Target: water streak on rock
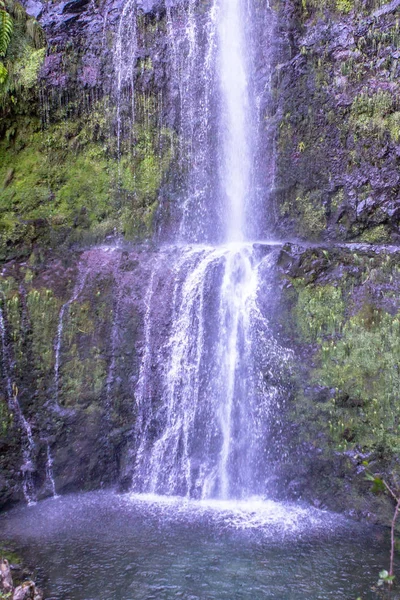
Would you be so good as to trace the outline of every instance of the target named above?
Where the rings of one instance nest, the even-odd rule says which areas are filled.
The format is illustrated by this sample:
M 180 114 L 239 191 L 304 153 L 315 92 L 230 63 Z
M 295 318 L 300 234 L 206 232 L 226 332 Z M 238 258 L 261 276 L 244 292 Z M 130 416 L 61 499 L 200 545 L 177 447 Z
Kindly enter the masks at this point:
M 6 391 L 9 409 L 15 414 L 23 432 L 22 446 L 21 447 L 23 462 L 21 466 L 21 470 L 23 479 L 22 487 L 25 499 L 29 505 L 36 501 L 32 474 L 35 470 L 34 465 L 33 456 L 35 445 L 33 437 L 31 425 L 25 417 L 20 405 L 18 395 L 18 389 L 16 385 L 12 380 L 12 363 L 8 352 L 8 348 L 6 338 L 6 327 L 2 309 L 0 306 L 0 332 L 2 348 L 2 358 L 3 374 L 6 384 Z

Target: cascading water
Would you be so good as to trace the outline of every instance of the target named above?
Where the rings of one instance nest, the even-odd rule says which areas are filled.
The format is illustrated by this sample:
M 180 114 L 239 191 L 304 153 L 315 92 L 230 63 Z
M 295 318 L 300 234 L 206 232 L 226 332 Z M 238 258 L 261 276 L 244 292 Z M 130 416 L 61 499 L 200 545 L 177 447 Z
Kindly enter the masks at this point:
M 213 248 L 197 246 L 184 248 L 176 257 L 176 248 L 167 248 L 162 251 L 151 274 L 146 300 L 144 347 L 139 379 L 136 389 L 138 408 L 133 486 L 135 491 L 200 498 L 220 498 L 243 497 L 262 492 L 268 473 L 268 445 L 270 422 L 268 418 L 283 399 L 283 390 L 279 383 L 289 354 L 275 342 L 266 318 L 258 307 L 258 269 L 262 263 L 264 276 L 275 264 L 274 252 L 262 260 L 257 258 L 251 244 L 244 244 L 235 248 L 225 245 Z M 271 370 L 275 375 L 268 380 L 262 374 L 262 368 Z
M 246 201 L 249 196 L 250 159 L 248 133 L 249 129 L 249 111 L 248 82 L 244 49 L 244 32 L 242 27 L 243 17 L 241 13 L 241 0 L 223 0 L 220 8 L 219 31 L 219 76 L 221 92 L 222 142 L 221 146 L 220 177 L 222 192 L 224 196 L 226 215 L 225 225 L 227 242 L 241 242 L 246 235 L 244 218 Z
M 288 354 L 274 340 L 268 320 L 258 307 L 259 269 L 263 264 L 263 273 L 272 273 L 275 254 L 265 247 L 262 257 L 248 241 L 257 229 L 252 211 L 254 168 L 259 133 L 255 123 L 262 93 L 248 74 L 252 52 L 246 51 L 250 8 L 243 0 L 212 0 L 200 9 L 197 2 L 190 0 L 187 4 L 166 5 L 168 31 L 171 86 L 178 98 L 181 167 L 187 177 L 176 239 L 184 245 L 161 248 L 150 271 L 145 303 L 142 361 L 135 391 L 137 418 L 135 437 L 131 453 L 133 489 L 139 492 L 206 498 L 244 497 L 265 491 L 265 482 L 268 477 L 268 435 L 274 406 L 281 402 L 282 390 L 277 381 Z M 128 0 L 121 18 L 116 49 L 118 100 L 122 95 L 122 82 L 133 92 L 134 86 L 127 74 L 135 71 L 136 55 L 121 53 L 126 32 L 135 30 L 136 4 Z M 275 378 L 263 376 L 262 370 L 275 372 Z M 117 110 L 119 132 L 121 109 L 119 104 Z M 211 242 L 220 242 L 218 246 L 203 246 Z M 267 364 L 259 357 L 264 352 Z
M 34 471 L 33 458 L 33 453 L 35 445 L 33 438 L 31 425 L 25 417 L 21 408 L 18 397 L 18 390 L 11 376 L 11 364 L 6 339 L 6 331 L 4 318 L 2 309 L 0 306 L 0 333 L 2 349 L 2 364 L 4 377 L 6 384 L 6 392 L 9 408 L 16 416 L 22 431 L 22 456 L 23 460 L 21 468 L 23 482 L 22 487 L 25 499 L 29 505 L 35 501 L 35 497 L 34 484 L 32 478 L 32 472 Z

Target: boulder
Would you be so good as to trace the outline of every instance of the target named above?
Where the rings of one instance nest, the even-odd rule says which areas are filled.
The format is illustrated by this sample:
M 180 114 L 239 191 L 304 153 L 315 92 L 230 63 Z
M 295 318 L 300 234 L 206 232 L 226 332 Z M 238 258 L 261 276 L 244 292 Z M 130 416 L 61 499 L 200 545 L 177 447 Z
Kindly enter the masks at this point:
M 13 589 L 13 584 L 10 567 L 7 559 L 1 559 L 0 564 L 0 591 L 7 593 L 11 592 Z
M 41 591 L 36 588 L 34 581 L 25 581 L 22 585 L 17 587 L 14 591 L 13 600 L 42 600 L 43 598 Z

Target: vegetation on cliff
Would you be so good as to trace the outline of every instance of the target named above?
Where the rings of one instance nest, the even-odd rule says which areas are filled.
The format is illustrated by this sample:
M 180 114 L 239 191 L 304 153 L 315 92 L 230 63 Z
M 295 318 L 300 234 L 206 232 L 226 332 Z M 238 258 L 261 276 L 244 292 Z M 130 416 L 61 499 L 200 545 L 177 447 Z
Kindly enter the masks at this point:
M 276 97 L 282 115 L 278 133 L 278 168 L 275 200 L 281 219 L 277 226 L 278 232 L 289 231 L 302 239 L 356 240 L 369 242 L 398 243 L 400 233 L 398 200 L 400 192 L 399 163 L 400 113 L 399 98 L 400 65 L 399 61 L 400 31 L 395 3 L 343 0 L 320 2 L 305 0 L 295 3 L 289 33 L 292 43 L 288 51 L 288 62 L 281 66 L 275 81 Z
M 388 499 L 373 498 L 364 479 L 366 460 L 376 472 L 389 476 L 399 470 L 400 460 L 399 432 L 400 428 L 400 375 L 399 371 L 400 307 L 399 301 L 400 275 L 397 253 L 369 251 L 364 249 L 322 249 L 306 250 L 283 269 L 285 318 L 296 331 L 297 353 L 301 361 L 296 370 L 294 400 L 290 421 L 296 424 L 296 432 L 291 443 L 297 446 L 297 456 L 312 456 L 314 470 L 323 472 L 330 461 L 337 462 L 336 472 L 312 480 L 319 490 L 320 496 L 327 505 L 345 504 L 364 517 L 375 504 L 375 517 L 387 523 L 390 519 L 390 503 Z M 307 481 L 298 481 L 298 490 L 308 496 Z

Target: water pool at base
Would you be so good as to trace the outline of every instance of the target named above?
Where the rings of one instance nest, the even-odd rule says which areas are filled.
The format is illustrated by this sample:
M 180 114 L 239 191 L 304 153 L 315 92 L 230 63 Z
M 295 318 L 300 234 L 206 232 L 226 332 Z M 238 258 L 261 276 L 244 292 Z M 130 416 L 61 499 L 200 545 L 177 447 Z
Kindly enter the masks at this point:
M 380 530 L 355 523 L 335 514 L 301 506 L 254 499 L 245 502 L 217 501 L 198 502 L 151 496 L 119 495 L 110 491 L 66 496 L 47 500 L 32 506 L 18 507 L 0 516 L 0 539 L 11 541 L 30 565 L 38 566 L 37 582 L 45 588 L 46 598 L 61 600 L 169 600 L 175 598 L 190 600 L 355 600 L 360 596 L 365 600 L 375 598 L 370 588 L 377 581 L 379 570 L 385 567 L 388 560 L 388 542 Z

